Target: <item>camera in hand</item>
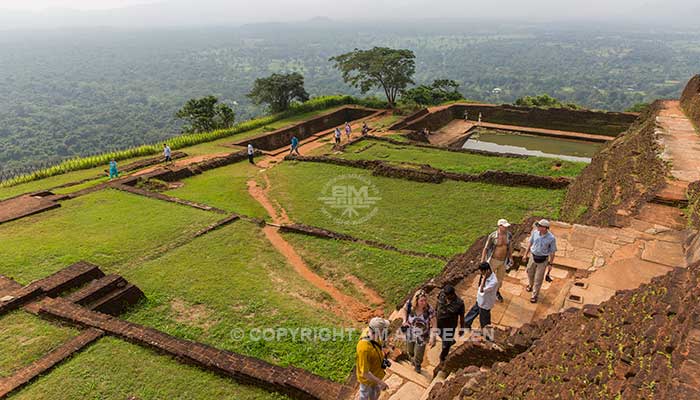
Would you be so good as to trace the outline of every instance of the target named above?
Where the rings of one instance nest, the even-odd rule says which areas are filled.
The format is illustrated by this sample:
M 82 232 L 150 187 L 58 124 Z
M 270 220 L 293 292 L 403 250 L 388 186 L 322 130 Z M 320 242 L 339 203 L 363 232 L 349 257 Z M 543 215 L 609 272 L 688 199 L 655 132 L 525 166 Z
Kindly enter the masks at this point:
M 391 367 L 392 364 L 390 360 L 386 358 L 385 357 L 382 361 L 381 367 L 382 369 L 386 369 L 390 367 Z

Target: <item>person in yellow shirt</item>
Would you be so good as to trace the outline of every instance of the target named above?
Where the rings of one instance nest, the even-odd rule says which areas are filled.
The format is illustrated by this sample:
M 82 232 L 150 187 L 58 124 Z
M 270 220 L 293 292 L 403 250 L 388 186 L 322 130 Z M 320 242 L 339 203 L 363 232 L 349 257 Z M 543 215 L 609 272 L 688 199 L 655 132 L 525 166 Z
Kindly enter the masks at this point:
M 388 389 L 387 384 L 382 380 L 385 375 L 385 368 L 389 366 L 389 362 L 385 357 L 382 344 L 387 334 L 387 330 L 389 326 L 389 321 L 379 317 L 375 317 L 370 321 L 369 326 L 359 341 L 356 348 L 356 373 L 360 386 L 359 400 L 377 400 L 382 390 Z

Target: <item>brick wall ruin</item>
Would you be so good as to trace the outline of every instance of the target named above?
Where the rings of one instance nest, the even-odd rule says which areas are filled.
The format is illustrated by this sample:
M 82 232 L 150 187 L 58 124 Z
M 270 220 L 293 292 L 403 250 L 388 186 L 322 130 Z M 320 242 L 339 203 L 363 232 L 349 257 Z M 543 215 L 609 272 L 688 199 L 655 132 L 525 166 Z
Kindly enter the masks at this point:
M 254 148 L 269 151 L 275 150 L 289 145 L 294 134 L 300 140 L 306 139 L 317 133 L 342 125 L 346 122 L 350 122 L 370 116 L 381 111 L 365 108 L 348 106 L 312 119 L 307 120 L 292 126 L 279 129 L 268 133 L 264 133 L 253 137 L 237 141 L 232 145 L 242 146 L 246 146 L 250 143 Z
M 456 119 L 463 119 L 466 111 L 472 121 L 481 113 L 483 122 L 567 131 L 602 135 L 615 137 L 626 130 L 637 119 L 638 115 L 634 113 L 604 112 L 585 110 L 576 110 L 552 108 L 548 109 L 521 107 L 509 105 L 474 104 L 455 104 L 440 110 L 413 119 L 403 126 L 399 122 L 395 127 L 399 129 L 420 130 L 427 128 L 432 131 L 436 131 Z

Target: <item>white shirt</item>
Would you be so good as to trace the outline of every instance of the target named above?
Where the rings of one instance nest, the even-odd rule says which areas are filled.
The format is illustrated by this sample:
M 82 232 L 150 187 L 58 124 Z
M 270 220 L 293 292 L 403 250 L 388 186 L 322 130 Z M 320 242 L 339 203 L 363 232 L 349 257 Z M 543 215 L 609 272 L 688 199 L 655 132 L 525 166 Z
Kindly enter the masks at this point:
M 498 282 L 495 273 L 492 272 L 486 280 L 483 287 L 483 293 L 477 288 L 477 303 L 480 308 L 487 310 L 491 310 L 493 307 L 497 299 L 496 292 L 497 294 Z
M 169 146 L 166 146 L 164 149 L 164 156 L 168 157 L 169 156 L 171 155 L 171 150 Z
M 252 144 L 248 144 L 247 151 L 248 155 L 252 155 L 254 154 L 254 150 Z

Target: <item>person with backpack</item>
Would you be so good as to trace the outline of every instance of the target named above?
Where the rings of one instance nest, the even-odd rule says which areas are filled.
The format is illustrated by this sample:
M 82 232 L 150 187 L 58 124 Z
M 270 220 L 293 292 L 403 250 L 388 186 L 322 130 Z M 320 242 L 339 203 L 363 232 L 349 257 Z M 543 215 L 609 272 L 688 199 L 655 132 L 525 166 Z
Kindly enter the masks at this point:
M 404 314 L 403 317 L 404 322 L 401 328 L 406 337 L 407 351 L 417 373 L 421 373 L 421 368 L 427 343 L 432 347 L 435 345 L 435 337 L 431 329 L 436 326 L 434 309 L 429 305 L 427 295 L 423 290 L 419 290 L 412 299 L 408 301 L 403 309 Z
M 488 237 L 482 252 L 480 263 L 488 262 L 496 276 L 498 283 L 498 288 L 496 294 L 498 302 L 504 302 L 500 290 L 508 268 L 513 265 L 512 248 L 513 242 L 512 235 L 508 229 L 510 225 L 506 219 L 500 219 L 497 223 L 497 230 L 491 233 Z
M 438 297 L 437 314 L 437 324 L 442 342 L 442 350 L 440 354 L 440 363 L 444 362 L 448 354 L 451 347 L 455 344 L 457 335 L 459 331 L 465 327 L 465 322 L 464 318 L 465 312 L 465 307 L 464 303 L 457 295 L 453 286 L 448 284 L 443 287 Z
M 480 325 L 482 332 L 485 332 L 485 328 L 491 324 L 491 311 L 496 301 L 496 295 L 498 287 L 498 280 L 491 266 L 488 262 L 482 262 L 479 266 L 480 276 L 476 302 L 466 315 L 465 322 L 466 328 L 470 330 L 473 322 L 479 316 Z
M 391 365 L 384 352 L 383 347 L 384 339 L 388 336 L 389 321 L 379 317 L 375 317 L 370 320 L 366 333 L 360 339 L 356 347 L 356 376 L 359 383 L 359 400 L 377 400 L 383 390 L 388 389 L 388 386 L 383 380 L 386 374 L 385 369 Z

